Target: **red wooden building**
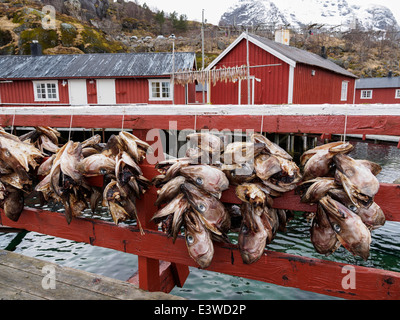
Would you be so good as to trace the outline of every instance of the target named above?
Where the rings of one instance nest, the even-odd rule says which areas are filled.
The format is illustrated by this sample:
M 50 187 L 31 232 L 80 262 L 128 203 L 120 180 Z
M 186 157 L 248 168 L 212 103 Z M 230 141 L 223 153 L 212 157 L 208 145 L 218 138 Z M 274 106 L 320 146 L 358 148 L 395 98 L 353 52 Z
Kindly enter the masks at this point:
M 143 103 L 148 104 L 185 104 L 195 102 L 195 85 L 172 85 L 172 70 L 192 70 L 196 68 L 195 53 L 180 52 L 175 54 L 169 53 L 134 53 L 110 54 L 58 55 L 21 56 L 0 56 L 0 102 L 2 106 L 13 105 L 78 105 L 97 104 L 102 105 Z
M 390 104 L 396 104 L 400 103 L 400 77 L 393 77 L 390 76 L 382 78 L 361 78 L 356 81 L 356 93 L 355 102 L 358 104 L 368 103 L 369 104 L 377 103 Z
M 311 104 L 328 103 L 337 104 L 354 103 L 354 89 L 356 76 L 329 60 L 312 53 L 255 35 L 243 33 L 209 65 L 207 69 L 214 69 L 247 65 L 247 57 L 249 61 L 250 85 L 250 104 Z M 209 101 L 213 104 L 248 104 L 248 81 L 245 79 L 237 82 L 220 82 L 209 88 Z

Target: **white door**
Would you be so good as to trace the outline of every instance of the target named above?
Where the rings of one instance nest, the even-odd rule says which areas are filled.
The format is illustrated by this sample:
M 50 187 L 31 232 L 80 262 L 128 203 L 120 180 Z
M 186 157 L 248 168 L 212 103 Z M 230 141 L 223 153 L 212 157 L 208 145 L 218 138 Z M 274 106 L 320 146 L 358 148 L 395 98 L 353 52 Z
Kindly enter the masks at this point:
M 98 79 L 96 80 L 97 86 L 97 103 L 100 105 L 107 105 L 116 104 L 116 96 L 115 83 L 115 79 Z
M 87 105 L 88 101 L 87 100 L 87 91 L 86 80 L 84 79 L 74 79 L 72 80 L 68 80 L 69 94 L 70 104 L 73 105 Z

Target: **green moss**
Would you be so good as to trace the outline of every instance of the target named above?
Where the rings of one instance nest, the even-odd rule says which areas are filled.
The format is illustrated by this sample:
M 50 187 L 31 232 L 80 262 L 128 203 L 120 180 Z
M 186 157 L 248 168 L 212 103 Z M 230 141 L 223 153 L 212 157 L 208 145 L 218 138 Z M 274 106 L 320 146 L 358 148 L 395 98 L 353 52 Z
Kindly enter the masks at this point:
M 86 28 L 80 33 L 85 44 L 83 51 L 86 53 L 112 53 L 125 52 L 125 50 L 121 43 L 114 41 L 109 41 L 100 33 L 92 29 Z
M 27 54 L 31 54 L 30 44 L 33 40 L 37 40 L 41 45 L 43 50 L 54 47 L 58 45 L 58 36 L 56 30 L 46 30 L 40 27 L 40 28 L 31 29 L 22 31 L 20 35 L 19 44 L 20 50 L 20 54 L 26 55 Z
M 61 23 L 61 41 L 62 45 L 66 47 L 70 47 L 74 46 L 76 38 L 78 33 L 76 27 L 70 24 L 66 23 Z

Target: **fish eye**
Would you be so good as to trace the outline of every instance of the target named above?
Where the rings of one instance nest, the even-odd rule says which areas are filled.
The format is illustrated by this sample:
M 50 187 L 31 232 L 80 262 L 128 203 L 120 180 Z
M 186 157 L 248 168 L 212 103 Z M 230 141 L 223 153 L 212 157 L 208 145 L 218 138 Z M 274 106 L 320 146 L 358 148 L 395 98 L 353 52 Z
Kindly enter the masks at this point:
M 242 229 L 241 227 L 242 232 L 246 233 L 248 230 L 247 226 L 246 225 L 242 225 Z
M 203 185 L 203 179 L 199 177 L 197 178 L 196 179 L 196 183 L 200 185 Z
M 205 205 L 201 203 L 201 205 L 200 203 L 198 207 L 199 211 L 203 212 L 206 211 L 206 206 Z
M 351 211 L 356 212 L 357 212 L 357 207 L 354 205 L 350 205 L 349 208 Z
M 188 244 L 190 245 L 194 243 L 194 237 L 191 235 L 187 235 L 186 239 Z
M 338 224 L 334 224 L 333 227 L 335 232 L 340 232 L 341 230 L 340 226 Z

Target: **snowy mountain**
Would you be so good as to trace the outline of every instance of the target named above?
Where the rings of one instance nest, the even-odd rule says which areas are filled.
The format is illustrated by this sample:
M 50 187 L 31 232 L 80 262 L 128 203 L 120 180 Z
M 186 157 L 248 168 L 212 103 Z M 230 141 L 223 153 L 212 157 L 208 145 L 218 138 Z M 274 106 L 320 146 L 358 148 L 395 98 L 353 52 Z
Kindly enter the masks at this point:
M 220 25 L 244 25 L 249 26 L 254 25 L 267 24 L 275 26 L 280 25 L 286 25 L 292 28 L 301 28 L 308 25 L 317 24 L 322 24 L 326 27 L 341 26 L 342 29 L 354 28 L 356 25 L 364 29 L 383 30 L 390 28 L 400 28 L 391 10 L 384 6 L 373 4 L 366 4 L 361 6 L 351 5 L 345 0 L 239 0 L 237 4 L 230 8 L 221 16 Z

